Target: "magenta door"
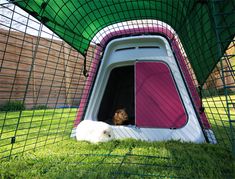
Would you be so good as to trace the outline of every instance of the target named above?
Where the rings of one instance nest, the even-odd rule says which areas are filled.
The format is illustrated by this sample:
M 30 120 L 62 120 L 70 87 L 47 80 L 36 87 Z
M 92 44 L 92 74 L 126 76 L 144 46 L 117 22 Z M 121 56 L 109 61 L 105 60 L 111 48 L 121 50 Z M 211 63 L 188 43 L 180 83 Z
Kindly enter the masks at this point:
M 187 115 L 179 94 L 174 80 L 168 65 L 163 62 L 137 62 L 135 71 L 136 85 L 136 126 L 140 127 L 161 128 L 180 128 L 184 126 L 187 122 Z

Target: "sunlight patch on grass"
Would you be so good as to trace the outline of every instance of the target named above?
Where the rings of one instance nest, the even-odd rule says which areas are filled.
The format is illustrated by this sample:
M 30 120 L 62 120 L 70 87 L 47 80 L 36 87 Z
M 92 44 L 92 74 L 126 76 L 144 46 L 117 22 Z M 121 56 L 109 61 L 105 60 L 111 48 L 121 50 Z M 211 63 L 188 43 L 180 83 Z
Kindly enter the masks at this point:
M 119 178 L 141 178 L 139 177 L 165 178 L 231 178 L 233 161 L 230 152 L 224 146 L 231 146 L 229 139 L 230 132 L 227 115 L 225 98 L 221 96 L 218 97 L 208 98 L 203 99 L 203 104 L 206 109 L 206 113 L 218 141 L 220 145 L 181 143 L 179 141 L 157 142 L 150 142 L 138 141 L 129 139 L 120 141 L 116 140 L 106 143 L 101 143 L 97 145 L 86 142 L 78 142 L 69 138 L 75 117 L 77 113 L 77 109 L 53 109 L 16 112 L 0 113 L 0 129 L 1 137 L 0 158 L 12 154 L 11 160 L 1 160 L 0 171 L 1 177 L 6 178 L 106 178 L 110 178 L 114 177 Z M 15 139 L 15 143 L 11 144 L 13 136 Z M 235 95 L 230 98 L 235 101 Z M 230 115 L 235 115 L 233 111 Z
M 77 113 L 77 109 L 48 109 L 44 110 L 28 110 L 20 112 L 0 112 L 0 134 L 1 134 L 0 138 L 1 142 L 0 151 L 0 158 L 6 156 L 10 154 L 10 150 L 12 150 L 12 154 L 15 154 L 49 144 L 63 140 L 63 138 L 69 138 L 73 124 L 75 118 Z M 14 137 L 15 139 L 15 143 L 11 144 Z
M 203 100 L 203 104 L 205 108 L 205 112 L 208 119 L 212 127 L 212 129 L 217 139 L 218 143 L 227 148 L 231 151 L 231 138 L 232 132 L 230 126 L 227 107 L 226 100 L 225 96 L 216 96 L 218 97 L 204 98 Z M 235 118 L 235 108 L 231 107 L 229 113 L 230 111 L 230 117 L 231 119 Z M 234 103 L 235 103 L 235 95 L 230 95 L 229 97 L 229 101 L 227 102 Z

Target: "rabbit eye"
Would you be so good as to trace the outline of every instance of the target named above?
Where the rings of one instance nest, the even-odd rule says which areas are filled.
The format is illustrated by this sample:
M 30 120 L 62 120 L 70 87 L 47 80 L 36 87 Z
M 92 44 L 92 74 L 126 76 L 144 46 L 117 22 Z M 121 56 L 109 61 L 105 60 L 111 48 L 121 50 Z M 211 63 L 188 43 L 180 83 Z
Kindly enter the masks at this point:
M 106 134 L 108 132 L 104 131 L 103 133 Z

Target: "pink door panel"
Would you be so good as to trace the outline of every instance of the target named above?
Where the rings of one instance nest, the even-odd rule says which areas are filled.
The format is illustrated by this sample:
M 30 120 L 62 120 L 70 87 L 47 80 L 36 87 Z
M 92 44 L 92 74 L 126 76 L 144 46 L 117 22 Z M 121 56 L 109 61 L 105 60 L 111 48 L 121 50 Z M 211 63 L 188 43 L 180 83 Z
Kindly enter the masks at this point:
M 187 115 L 178 91 L 174 80 L 168 65 L 162 62 L 137 62 L 135 71 L 136 79 L 136 126 L 140 127 L 161 128 L 180 128 L 184 126 L 187 122 Z

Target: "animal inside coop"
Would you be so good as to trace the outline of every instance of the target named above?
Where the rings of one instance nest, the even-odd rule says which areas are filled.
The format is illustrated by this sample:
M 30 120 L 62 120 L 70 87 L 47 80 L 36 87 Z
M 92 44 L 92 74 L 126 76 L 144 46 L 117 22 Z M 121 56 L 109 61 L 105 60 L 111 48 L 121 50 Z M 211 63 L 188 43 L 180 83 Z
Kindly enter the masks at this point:
M 200 123 L 202 122 L 195 109 L 195 107 L 190 97 L 189 90 L 183 77 L 179 64 L 176 59 L 166 38 L 159 35 L 147 35 L 141 36 L 120 38 L 110 41 L 106 47 L 91 92 L 89 99 L 86 103 L 87 107 L 86 111 L 84 115 L 84 120 L 102 121 L 111 125 L 114 132 L 115 138 L 119 139 L 126 138 L 132 138 L 150 141 L 175 140 L 179 140 L 200 143 L 206 141 L 206 137 Z

